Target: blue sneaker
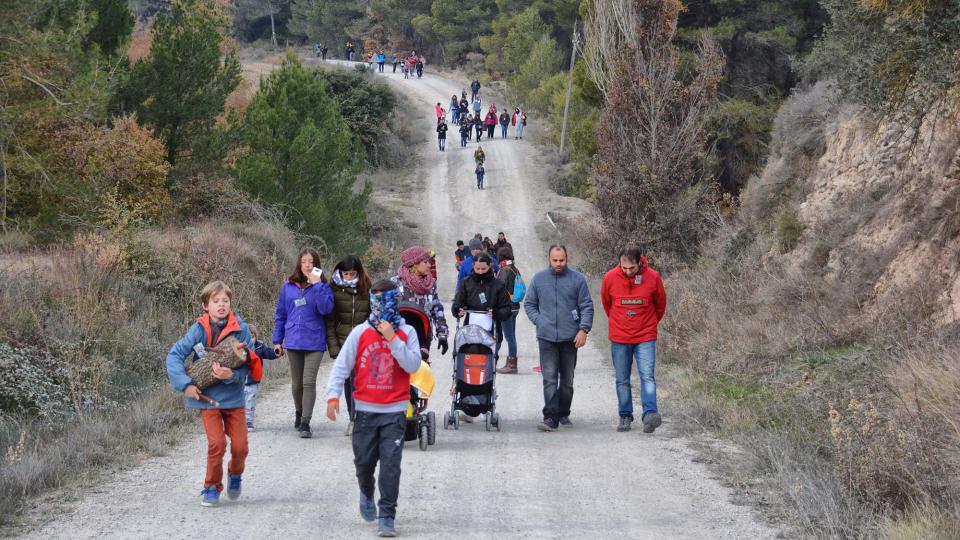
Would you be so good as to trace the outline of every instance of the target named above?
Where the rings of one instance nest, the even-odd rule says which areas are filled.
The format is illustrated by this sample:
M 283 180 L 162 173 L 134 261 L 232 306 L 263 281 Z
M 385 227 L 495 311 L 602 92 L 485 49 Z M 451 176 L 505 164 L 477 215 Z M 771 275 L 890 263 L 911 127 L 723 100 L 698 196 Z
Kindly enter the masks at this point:
M 214 485 L 209 487 L 205 488 L 201 491 L 202 498 L 201 505 L 205 507 L 213 507 L 219 505 L 219 499 L 220 493 Z
M 395 527 L 395 517 L 380 517 L 379 520 L 378 532 L 378 536 L 383 537 L 396 537 L 397 533 Z
M 230 500 L 235 500 L 239 498 L 241 494 L 241 485 L 242 479 L 241 475 L 230 475 L 228 482 L 227 495 Z
M 376 518 L 376 506 L 372 497 L 367 497 L 361 493 L 360 497 L 359 508 L 361 516 L 365 521 L 370 522 L 374 521 Z

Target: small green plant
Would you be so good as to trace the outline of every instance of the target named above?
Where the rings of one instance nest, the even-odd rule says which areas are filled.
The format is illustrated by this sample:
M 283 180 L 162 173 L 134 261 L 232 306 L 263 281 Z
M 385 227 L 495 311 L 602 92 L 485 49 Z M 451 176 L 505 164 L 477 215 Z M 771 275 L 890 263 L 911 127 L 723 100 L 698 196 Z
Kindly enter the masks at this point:
M 780 251 L 785 254 L 791 252 L 797 245 L 804 230 L 804 226 L 800 221 L 795 211 L 788 206 L 784 206 L 779 213 L 777 217 L 777 238 Z

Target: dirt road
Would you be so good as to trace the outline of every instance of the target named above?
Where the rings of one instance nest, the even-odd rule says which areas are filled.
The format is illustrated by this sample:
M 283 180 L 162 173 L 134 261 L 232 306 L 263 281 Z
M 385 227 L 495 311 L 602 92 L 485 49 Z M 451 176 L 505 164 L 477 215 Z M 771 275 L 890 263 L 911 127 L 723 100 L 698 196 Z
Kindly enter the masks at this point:
M 653 435 L 615 432 L 617 413 L 612 367 L 592 343 L 580 352 L 572 417 L 576 427 L 546 434 L 535 430 L 542 405 L 541 377 L 534 372 L 536 344 L 530 323 L 521 315 L 518 325 L 521 374 L 497 378 L 504 432 L 485 432 L 482 424 L 462 425 L 459 431 L 438 431 L 437 444 L 424 453 L 408 442 L 405 452 L 397 528 L 407 538 L 767 538 L 776 532 L 755 521 L 748 509 L 730 504 L 728 494 L 693 457 L 684 440 L 672 430 L 668 403 L 664 408 L 665 425 Z M 31 538 L 195 538 L 209 536 L 228 538 L 362 538 L 375 536 L 375 525 L 362 522 L 356 509 L 358 496 L 349 439 L 343 435 L 344 420 L 332 423 L 324 419 L 318 402 L 313 440 L 298 439 L 292 429 L 292 408 L 287 391 L 277 391 L 260 399 L 256 432 L 251 434 L 243 496 L 238 502 L 223 501 L 218 509 L 199 506 L 206 443 L 201 430 L 165 457 L 153 459 L 102 484 L 68 512 L 32 534 Z M 421 80 L 407 81 L 388 72 L 389 82 L 423 107 L 419 122 L 430 137 L 421 150 L 424 193 L 410 193 L 411 218 L 420 222 L 428 243 L 440 252 L 440 290 L 448 306 L 455 280 L 451 255 L 455 242 L 479 231 L 492 237 L 502 229 L 515 247 L 520 270 L 530 277 L 545 264 L 544 248 L 535 231 L 556 198 L 546 190 L 537 149 L 527 140 L 497 139 L 481 143 L 487 154 L 487 190 L 476 190 L 472 155 L 477 143 L 459 149 L 459 135 L 451 130 L 446 153 L 437 151 L 433 105 L 461 92 L 460 84 L 428 74 Z M 450 356 L 434 360 L 439 387 L 429 407 L 440 415 L 449 406 Z M 321 370 L 319 385 L 325 385 L 329 362 Z

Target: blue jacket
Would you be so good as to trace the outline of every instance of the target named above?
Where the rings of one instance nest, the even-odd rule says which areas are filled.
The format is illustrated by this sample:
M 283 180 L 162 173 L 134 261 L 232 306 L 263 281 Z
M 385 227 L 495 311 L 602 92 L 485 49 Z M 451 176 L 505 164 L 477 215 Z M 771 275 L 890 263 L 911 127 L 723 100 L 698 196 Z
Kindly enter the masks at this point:
M 564 342 L 573 340 L 579 330 L 590 331 L 592 327 L 594 308 L 587 281 L 582 274 L 568 268 L 560 273 L 554 272 L 550 267 L 537 273 L 528 285 L 524 303 L 525 312 L 536 328 L 537 339 L 553 342 Z
M 276 308 L 274 332 L 272 338 L 273 344 L 283 344 L 286 349 L 313 351 L 327 351 L 325 317 L 333 311 L 334 299 L 332 291 L 328 284 L 321 282 L 314 284 L 308 284 L 302 287 L 286 281 L 281 289 Z
M 381 54 L 378 54 L 378 63 L 385 63 L 386 59 L 386 58 L 385 54 Z
M 261 360 L 273 360 L 277 358 L 273 348 L 259 340 L 254 341 L 254 351 Z M 255 380 L 248 374 L 245 380 L 245 385 L 257 384 L 260 382 Z
M 166 367 L 169 382 L 176 391 L 182 392 L 193 382 L 186 370 L 186 361 L 194 352 L 194 346 L 201 343 L 206 348 L 209 344 L 209 336 L 200 322 L 194 322 L 183 337 L 173 345 L 166 358 Z M 218 383 L 204 390 L 203 394 L 220 403 L 219 409 L 242 408 L 244 403 L 243 383 L 250 372 L 250 368 L 246 366 L 233 369 L 233 378 Z M 234 314 L 227 316 L 236 322 L 228 320 L 227 326 L 222 330 L 219 341 L 231 334 L 242 343 L 247 343 L 248 347 L 253 348 L 254 344 L 247 325 L 244 321 Z M 185 397 L 185 406 L 190 409 L 214 409 L 215 407 L 205 402 Z
M 459 288 L 461 281 L 466 278 L 472 273 L 474 261 L 472 255 L 468 255 L 461 264 L 458 275 L 457 282 L 457 288 Z M 495 274 L 499 273 L 499 263 L 495 257 L 492 257 L 492 267 L 494 270 Z

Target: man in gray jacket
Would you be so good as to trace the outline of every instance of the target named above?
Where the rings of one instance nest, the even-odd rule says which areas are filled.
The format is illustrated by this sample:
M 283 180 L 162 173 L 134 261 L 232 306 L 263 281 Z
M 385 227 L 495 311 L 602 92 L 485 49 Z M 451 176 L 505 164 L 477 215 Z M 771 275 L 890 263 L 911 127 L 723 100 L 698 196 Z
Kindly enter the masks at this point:
M 578 349 L 584 346 L 592 326 L 594 310 L 587 282 L 583 275 L 567 267 L 567 249 L 561 245 L 552 245 L 548 253 L 550 267 L 536 274 L 528 287 L 524 303 L 524 310 L 536 329 L 542 370 L 544 398 L 543 420 L 537 427 L 542 431 L 556 431 L 558 426 L 573 427 L 569 417 L 573 394 L 573 381 Z

